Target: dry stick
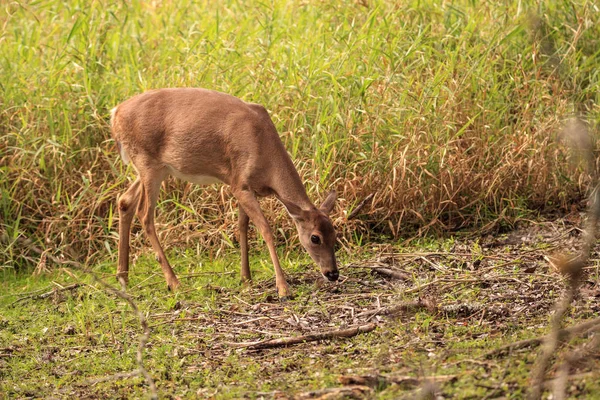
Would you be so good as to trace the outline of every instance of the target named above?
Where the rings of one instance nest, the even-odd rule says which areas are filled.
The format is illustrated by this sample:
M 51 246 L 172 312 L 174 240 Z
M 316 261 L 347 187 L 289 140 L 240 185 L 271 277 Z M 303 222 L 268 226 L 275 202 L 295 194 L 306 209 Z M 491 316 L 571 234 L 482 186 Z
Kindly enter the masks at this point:
M 43 299 L 60 292 L 72 290 L 84 285 L 81 283 L 76 283 L 63 287 L 54 289 L 48 292 L 43 293 L 39 294 L 32 294 L 21 297 L 8 305 L 11 306 L 22 301 L 29 299 Z
M 431 281 L 407 290 L 402 293 L 409 294 L 414 292 L 418 292 L 427 287 L 440 283 L 474 283 L 476 282 L 481 283 L 497 281 L 513 281 L 522 284 L 524 283 L 511 276 L 505 275 L 497 275 L 499 276 L 494 276 L 475 278 L 438 278 Z M 532 274 L 527 274 L 528 277 Z
M 361 268 L 370 269 L 374 272 L 387 277 L 394 279 L 404 280 L 407 281 L 412 279 L 411 275 L 400 271 L 389 268 L 377 266 L 369 265 L 349 265 L 348 268 Z
M 558 346 L 562 320 L 569 308 L 580 285 L 582 270 L 589 257 L 589 253 L 592 246 L 591 242 L 595 240 L 595 226 L 588 226 L 585 234 L 586 238 L 582 251 L 580 255 L 570 260 L 564 260 L 561 264 L 560 268 L 561 272 L 568 274 L 569 278 L 568 286 L 562 298 L 557 302 L 556 309 L 551 321 L 551 331 L 544 341 L 544 348 L 541 355 L 538 357 L 537 364 L 532 372 L 532 387 L 530 392 L 528 398 L 534 400 L 541 398 L 543 387 L 544 378 L 552 357 Z M 588 221 L 589 224 L 596 224 L 598 219 L 596 211 L 592 211 Z M 558 398 L 564 398 L 564 392 L 558 394 Z M 593 199 L 597 197 L 594 192 Z
M 562 319 L 564 315 L 569 308 L 574 296 L 578 284 L 573 280 L 562 297 L 557 304 L 555 312 L 551 320 L 551 333 L 543 340 L 544 346 L 542 353 L 538 358 L 536 366 L 532 372 L 532 381 L 533 385 L 528 397 L 529 399 L 536 400 L 541 397 L 542 389 L 542 383 L 551 359 L 560 341 L 559 340 Z
M 96 282 L 103 286 L 109 291 L 129 303 L 129 304 L 137 315 L 144 333 L 140 337 L 140 341 L 136 356 L 138 367 L 138 371 L 132 371 L 132 373 L 136 372 L 143 375 L 149 385 L 152 399 L 158 399 L 158 393 L 154 381 L 143 365 L 143 351 L 149 339 L 150 330 L 144 315 L 138 308 L 132 297 L 126 293 L 123 286 L 123 290 L 116 289 L 104 281 L 91 270 L 78 262 L 69 260 L 61 260 L 51 255 L 47 255 L 48 258 L 59 265 L 70 265 L 79 269 L 86 273 L 90 274 Z M 30 239 L 24 239 L 18 238 L 19 242 L 29 247 L 29 249 L 39 254 L 44 254 L 44 251 L 34 245 Z
M 19 243 L 27 247 L 32 251 L 40 255 L 44 255 L 49 259 L 55 263 L 59 265 L 69 265 L 80 268 L 81 264 L 75 261 L 67 260 L 62 260 L 50 254 L 47 254 L 45 251 L 34 245 L 32 240 L 20 237 L 16 239 Z
M 256 342 L 238 343 L 232 343 L 234 348 L 262 349 L 288 346 L 303 343 L 323 340 L 340 337 L 352 337 L 362 333 L 366 333 L 374 330 L 378 326 L 374 323 L 370 323 L 368 324 L 340 330 L 311 334 L 293 337 L 287 337 L 275 339 L 270 339 Z
M 382 275 L 389 278 L 402 280 L 407 281 L 411 280 L 412 277 L 408 274 L 398 271 L 387 268 L 373 268 L 373 271 L 378 274 Z
M 76 385 L 85 386 L 93 386 L 99 383 L 105 382 L 113 380 L 117 380 L 129 378 L 136 377 L 140 375 L 140 370 L 132 370 L 134 371 L 117 373 L 113 375 L 106 376 L 93 379 L 89 379 Z

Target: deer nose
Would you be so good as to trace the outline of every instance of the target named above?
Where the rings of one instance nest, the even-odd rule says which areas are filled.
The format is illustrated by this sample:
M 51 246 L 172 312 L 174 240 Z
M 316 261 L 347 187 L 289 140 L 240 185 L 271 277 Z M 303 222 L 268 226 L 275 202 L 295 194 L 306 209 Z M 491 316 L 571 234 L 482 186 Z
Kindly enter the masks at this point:
M 337 281 L 339 276 L 339 272 L 336 270 L 334 271 L 329 271 L 324 274 L 326 278 L 330 281 Z

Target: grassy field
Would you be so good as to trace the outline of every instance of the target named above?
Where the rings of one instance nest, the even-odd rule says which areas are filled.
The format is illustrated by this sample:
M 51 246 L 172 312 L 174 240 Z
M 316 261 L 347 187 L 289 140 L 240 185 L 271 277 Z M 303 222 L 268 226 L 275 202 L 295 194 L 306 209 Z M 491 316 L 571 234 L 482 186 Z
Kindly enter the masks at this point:
M 508 235 L 419 242 L 410 247 L 385 246 L 370 250 L 379 257 L 343 257 L 340 283 L 325 282 L 306 257 L 290 256 L 285 263 L 296 299 L 281 304 L 277 299 L 273 275 L 265 253 L 254 255 L 252 267 L 257 277 L 251 287 L 239 285 L 237 254 L 228 254 L 217 262 L 183 253 L 174 262 L 185 289 L 174 295 L 166 290 L 163 277 L 152 257 L 141 257 L 134 266 L 129 292 L 147 318 L 151 335 L 144 352 L 144 364 L 154 380 L 160 398 L 267 399 L 373 399 L 415 398 L 427 380 L 434 381 L 441 398 L 523 398 L 530 386 L 530 373 L 538 352 L 535 344 L 504 351 L 498 349 L 519 340 L 540 337 L 547 332 L 548 316 L 564 285 L 556 272 L 544 258 L 558 247 L 580 242 L 578 227 L 568 220 L 531 226 Z M 37 277 L 2 278 L 0 302 L 0 398 L 147 398 L 150 390 L 142 377 L 128 375 L 137 368 L 135 359 L 142 328 L 128 304 L 76 269 L 68 268 Z M 374 323 L 376 330 L 350 338 L 340 338 L 261 350 L 239 347 L 243 343 L 328 331 Z M 569 398 L 598 398 L 600 387 L 598 353 L 575 365 L 567 385 Z M 599 315 L 597 266 L 591 267 L 575 304 L 565 322 L 572 326 Z M 565 354 L 587 340 L 579 335 L 559 351 L 547 378 L 550 385 Z M 408 274 L 408 280 L 391 280 L 371 271 L 378 265 Z M 346 390 L 352 386 L 354 395 L 325 397 L 323 390 Z M 112 283 L 113 265 L 102 265 L 96 270 Z M 388 313 L 382 311 L 408 303 L 400 312 Z M 74 284 L 82 285 L 68 290 L 60 290 Z
M 300 248 L 291 222 L 277 201 L 263 200 L 262 206 L 276 231 L 280 254 L 297 298 L 286 304 L 276 302 L 271 265 L 260 239 L 252 232 L 254 285 L 239 286 L 236 234 L 237 205 L 226 187 L 198 187 L 171 179 L 164 184 L 157 214 L 157 231 L 185 288 L 180 294 L 167 293 L 142 231 L 131 240 L 135 260 L 130 292 L 149 321 L 152 335 L 145 351 L 147 367 L 163 397 L 274 398 L 341 386 L 348 376 L 379 374 L 361 396 L 385 398 L 414 395 L 428 377 L 440 376 L 439 388 L 446 397 L 523 397 L 536 349 L 489 357 L 485 354 L 505 343 L 541 335 L 563 282 L 543 257 L 577 232 L 575 225 L 548 228 L 530 241 L 482 251 L 482 245 L 496 239 L 476 235 L 499 234 L 538 217 L 575 211 L 586 194 L 589 178 L 558 141 L 564 119 L 579 114 L 595 129 L 600 121 L 600 11 L 594 1 L 361 1 L 346 3 L 307 1 L 40 1 L 8 2 L 0 7 L 0 334 L 0 397 L 139 397 L 149 392 L 143 378 L 114 375 L 134 371 L 140 325 L 128 305 L 73 265 L 82 265 L 106 277 L 114 275 L 117 238 L 115 200 L 135 176 L 119 159 L 108 129 L 109 110 L 130 96 L 155 87 L 199 86 L 219 90 L 266 106 L 305 183 L 308 194 L 318 204 L 332 187 L 338 190 L 339 204 L 332 217 L 340 235 L 344 282 L 324 285 Z M 337 328 L 376 321 L 377 330 L 354 338 L 260 351 L 238 348 L 235 343 Z M 596 358 L 581 367 L 568 393 L 588 398 L 599 391 Z M 389 281 L 353 265 L 378 257 L 412 276 L 407 282 Z M 592 271 L 581 301 L 569 317 L 572 324 L 596 315 L 597 278 Z M 425 298 L 436 304 L 394 316 L 360 314 L 370 310 Z M 351 221 L 346 217 L 369 195 L 373 197 Z M 422 237 L 430 232 L 452 238 L 437 241 Z M 453 239 L 469 228 L 468 239 Z

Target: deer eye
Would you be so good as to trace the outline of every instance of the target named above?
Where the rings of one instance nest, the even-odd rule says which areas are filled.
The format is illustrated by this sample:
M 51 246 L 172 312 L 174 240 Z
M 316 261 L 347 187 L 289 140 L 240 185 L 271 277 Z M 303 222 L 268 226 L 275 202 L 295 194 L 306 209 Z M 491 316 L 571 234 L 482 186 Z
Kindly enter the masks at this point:
M 311 242 L 315 244 L 320 244 L 321 242 L 320 237 L 316 235 L 311 235 Z

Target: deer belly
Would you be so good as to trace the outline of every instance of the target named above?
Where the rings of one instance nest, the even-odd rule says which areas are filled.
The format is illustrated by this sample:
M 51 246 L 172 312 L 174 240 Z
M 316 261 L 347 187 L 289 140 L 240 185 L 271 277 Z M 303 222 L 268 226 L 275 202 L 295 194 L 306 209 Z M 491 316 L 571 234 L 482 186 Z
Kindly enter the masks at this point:
M 208 185 L 216 183 L 222 183 L 219 179 L 209 175 L 192 175 L 184 174 L 170 167 L 170 173 L 175 177 L 195 184 L 202 185 Z

